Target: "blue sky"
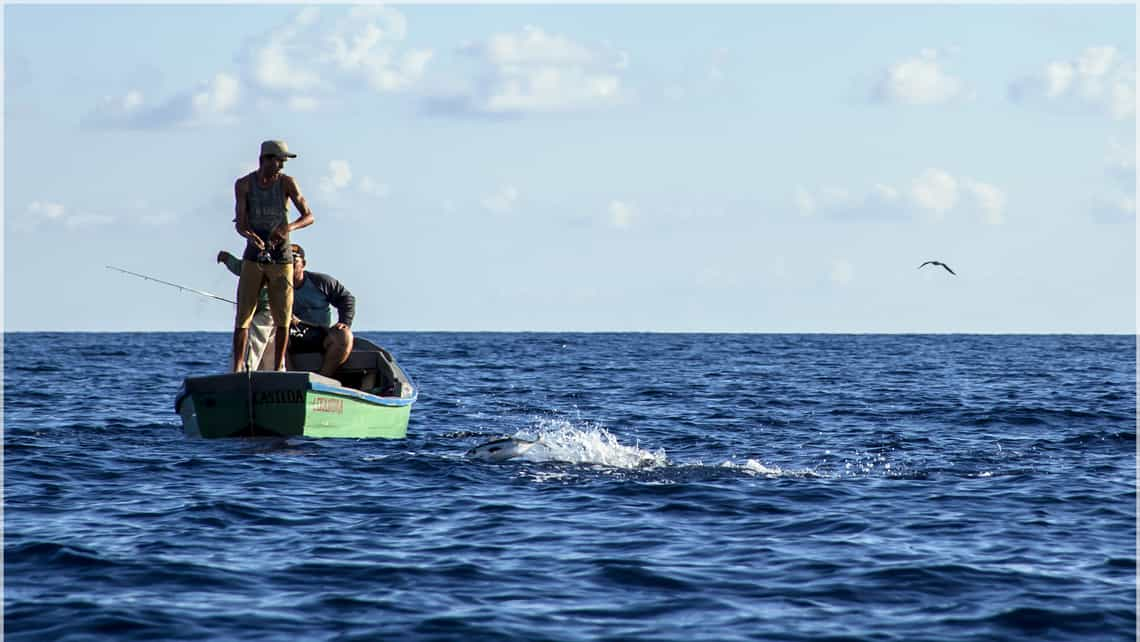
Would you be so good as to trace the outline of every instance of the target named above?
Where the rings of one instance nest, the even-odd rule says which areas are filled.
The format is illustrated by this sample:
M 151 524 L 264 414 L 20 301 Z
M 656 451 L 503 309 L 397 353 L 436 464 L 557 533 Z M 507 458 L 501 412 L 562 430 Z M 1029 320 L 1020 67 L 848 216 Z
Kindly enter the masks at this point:
M 282 137 L 299 156 L 286 166 L 311 204 L 317 223 L 293 236 L 306 247 L 311 269 L 335 275 L 358 297 L 356 330 L 721 331 L 766 332 L 1134 332 L 1136 319 L 1135 8 L 1131 6 L 927 6 L 415 5 L 5 6 L 4 323 L 6 330 L 229 330 L 232 307 L 105 269 L 106 263 L 232 297 L 237 281 L 213 260 L 219 248 L 239 253 L 243 244 L 233 229 L 233 180 L 254 168 L 260 140 Z M 947 262 L 959 275 L 916 266 L 931 258 Z

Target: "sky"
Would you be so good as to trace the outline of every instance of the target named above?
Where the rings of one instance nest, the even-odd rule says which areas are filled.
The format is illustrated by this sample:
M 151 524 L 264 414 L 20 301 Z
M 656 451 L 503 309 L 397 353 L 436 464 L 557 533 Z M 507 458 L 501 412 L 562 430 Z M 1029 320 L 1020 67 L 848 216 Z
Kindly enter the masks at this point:
M 315 224 L 292 235 L 306 250 L 310 269 L 335 276 L 357 297 L 356 331 L 572 331 L 1054 333 L 1134 333 L 1136 329 L 1136 8 L 1129 5 L 391 5 L 9 5 L 4 6 L 4 330 L 9 331 L 225 331 L 232 328 L 234 306 L 106 269 L 107 264 L 232 298 L 237 280 L 214 260 L 222 248 L 238 255 L 244 244 L 233 229 L 233 180 L 255 169 L 260 141 L 283 138 L 298 156 L 286 165 L 314 212 Z M 935 266 L 917 267 L 927 259 L 946 262 L 957 276 Z

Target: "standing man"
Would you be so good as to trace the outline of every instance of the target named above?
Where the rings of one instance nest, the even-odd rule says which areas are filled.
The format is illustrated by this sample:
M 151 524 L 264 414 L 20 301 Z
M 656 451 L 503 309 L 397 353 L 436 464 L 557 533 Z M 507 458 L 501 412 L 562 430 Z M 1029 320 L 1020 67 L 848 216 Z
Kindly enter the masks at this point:
M 274 370 L 283 370 L 293 301 L 292 252 L 289 241 L 291 232 L 312 225 L 314 217 L 295 179 L 282 173 L 286 160 L 296 157 L 282 140 L 269 140 L 261 144 L 258 170 L 235 181 L 236 218 L 235 225 L 238 234 L 247 239 L 237 293 L 237 309 L 233 339 L 233 372 L 244 370 L 244 356 L 248 342 L 250 325 L 257 306 L 258 294 L 264 284 L 267 288 L 275 330 L 274 355 Z M 288 222 L 288 203 L 291 199 L 300 214 L 296 221 Z
M 293 310 L 294 337 L 289 343 L 289 353 L 310 352 L 322 352 L 323 358 L 319 374 L 331 377 L 348 358 L 351 352 L 354 339 L 350 328 L 355 314 L 355 297 L 336 279 L 326 274 L 305 270 L 307 264 L 303 247 L 292 243 L 293 267 L 292 277 L 294 289 Z M 332 310 L 335 306 L 337 313 L 337 322 L 333 323 Z
M 275 329 L 271 313 L 267 287 L 262 287 L 259 292 L 257 306 L 249 332 L 248 347 L 249 358 L 244 360 L 247 368 L 255 370 L 273 370 L 273 350 L 265 350 L 275 336 Z M 240 277 L 242 269 L 242 260 L 224 249 L 217 254 L 217 262 L 222 264 L 236 277 Z

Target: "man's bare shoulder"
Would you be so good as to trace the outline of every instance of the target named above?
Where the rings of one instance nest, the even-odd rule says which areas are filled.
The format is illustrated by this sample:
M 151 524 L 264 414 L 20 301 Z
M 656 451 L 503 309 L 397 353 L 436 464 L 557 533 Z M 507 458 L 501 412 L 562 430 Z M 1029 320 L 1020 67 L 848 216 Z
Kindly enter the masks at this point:
M 281 174 L 280 177 L 283 186 L 288 194 L 300 194 L 299 185 L 294 177 L 285 174 Z
M 236 190 L 241 191 L 248 189 L 250 179 L 251 181 L 252 174 L 246 174 L 236 179 L 234 185 Z

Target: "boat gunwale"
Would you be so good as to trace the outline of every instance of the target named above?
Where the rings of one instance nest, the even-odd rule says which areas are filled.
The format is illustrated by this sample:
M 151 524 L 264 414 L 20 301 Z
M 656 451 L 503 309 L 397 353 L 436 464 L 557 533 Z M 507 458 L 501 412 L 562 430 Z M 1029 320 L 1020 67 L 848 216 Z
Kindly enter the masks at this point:
M 353 398 L 373 404 L 394 407 L 399 407 L 413 404 L 418 398 L 418 390 L 413 385 L 412 394 L 408 397 L 383 397 L 344 386 L 336 386 L 310 380 L 307 385 L 307 390 L 320 393 Z
M 375 405 L 390 407 L 410 406 L 418 400 L 418 388 L 408 380 L 413 392 L 407 397 L 385 397 L 368 393 L 342 385 L 332 385 L 310 379 L 306 383 L 305 390 L 325 394 L 350 398 Z M 185 398 L 191 396 L 185 381 L 181 385 L 174 404 L 176 413 L 180 412 L 181 405 Z M 289 371 L 293 372 L 305 372 L 303 371 Z

